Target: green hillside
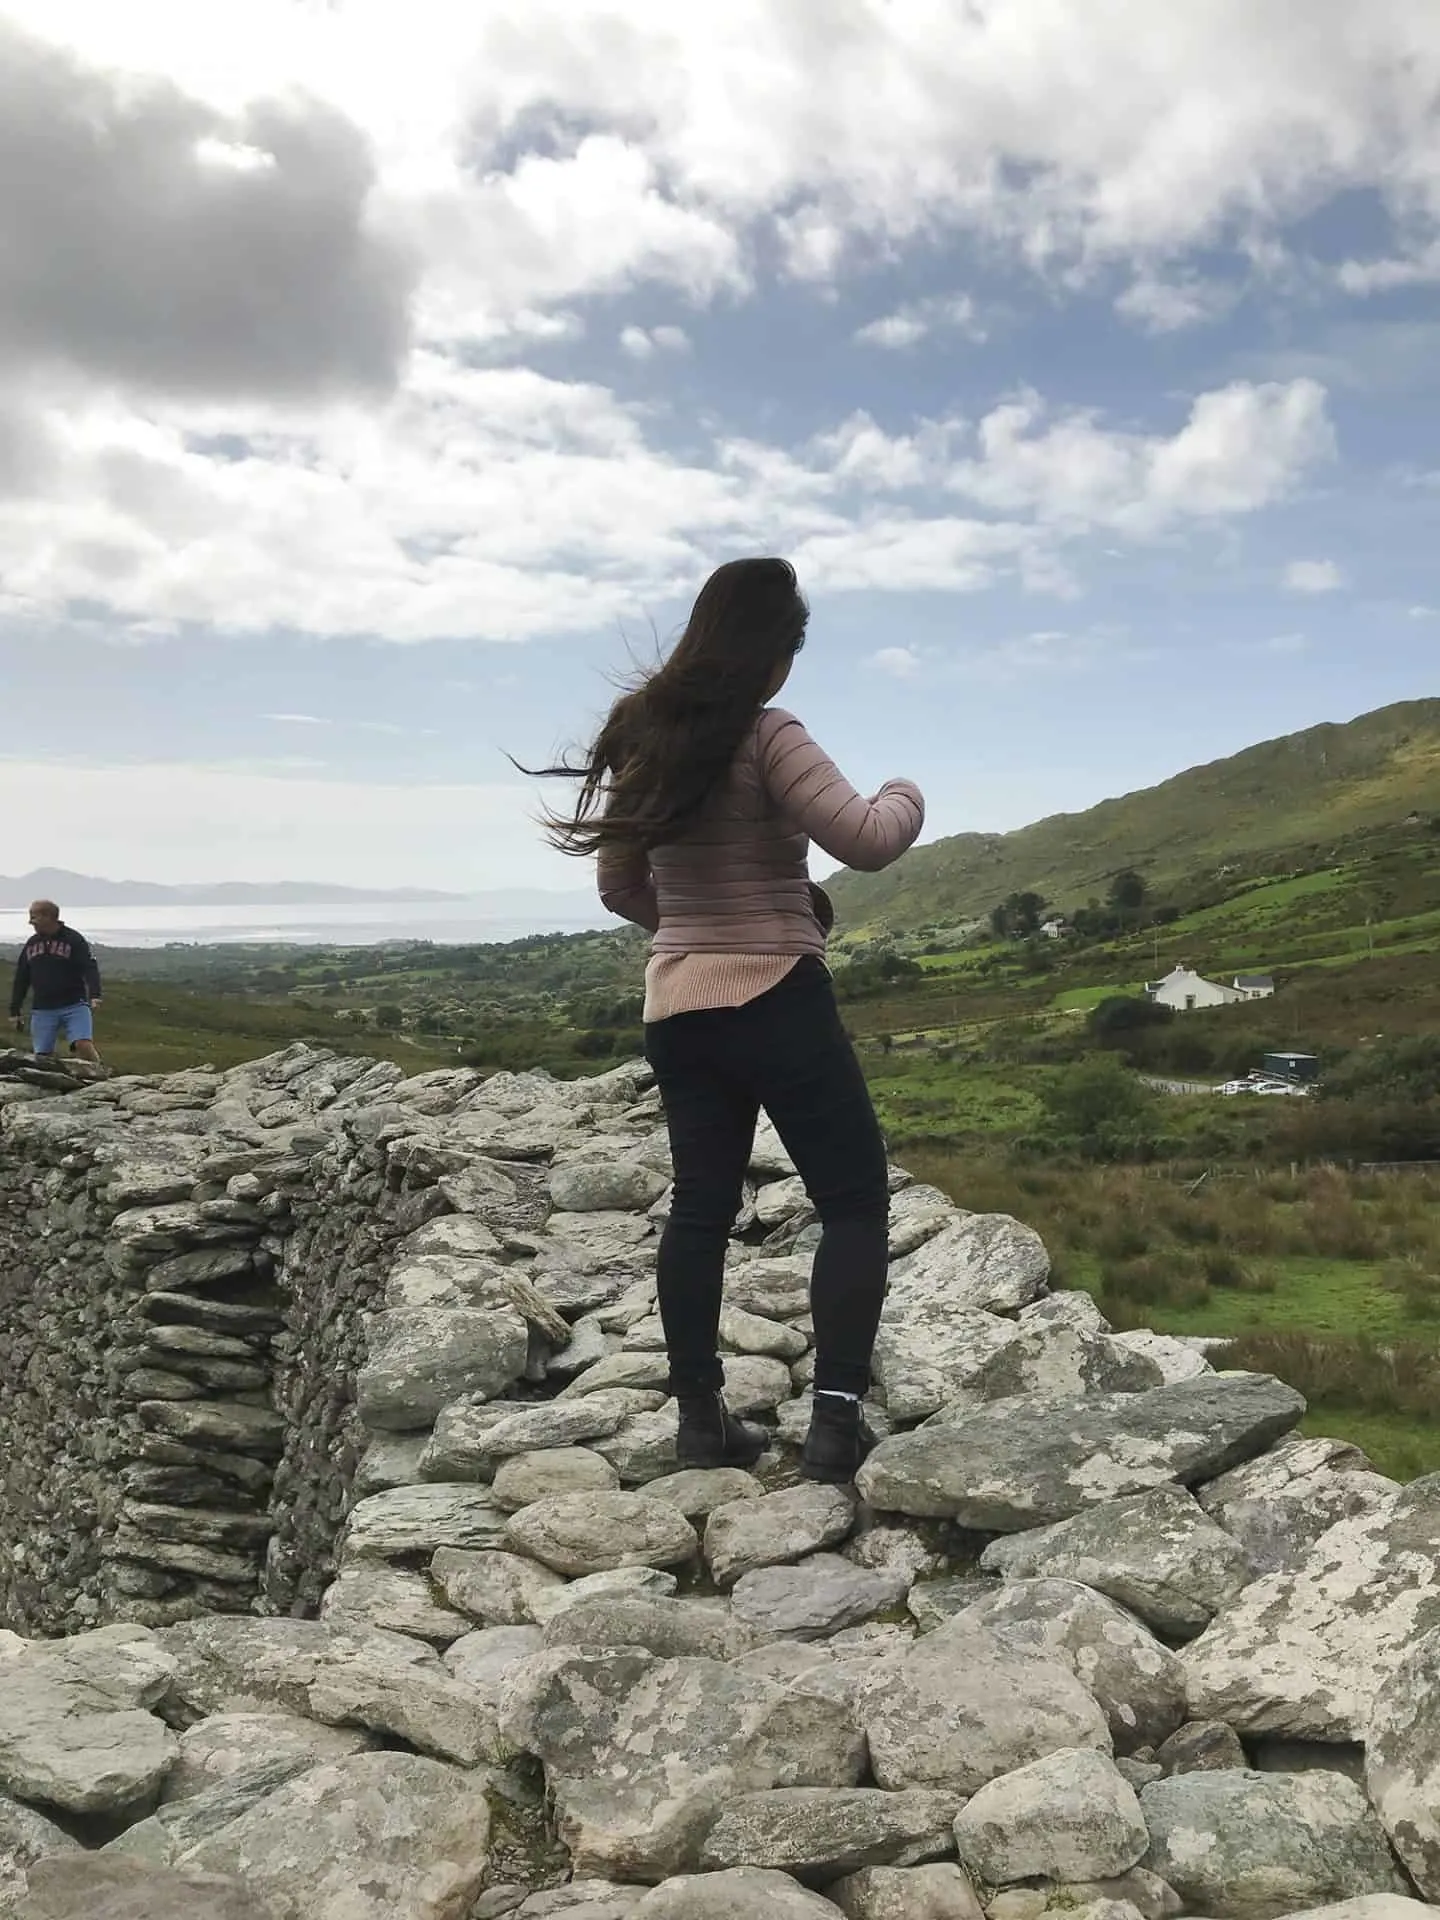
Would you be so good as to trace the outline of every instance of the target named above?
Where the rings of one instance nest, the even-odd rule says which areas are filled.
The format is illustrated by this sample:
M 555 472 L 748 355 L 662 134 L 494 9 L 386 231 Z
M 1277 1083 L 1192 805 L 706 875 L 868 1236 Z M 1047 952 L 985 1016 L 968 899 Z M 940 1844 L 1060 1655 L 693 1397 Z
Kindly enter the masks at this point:
M 1154 889 L 1231 871 L 1256 874 L 1276 864 L 1312 867 L 1352 835 L 1440 811 L 1440 698 L 1396 704 L 1342 724 L 1326 724 L 1257 745 L 1229 758 L 1183 772 L 1156 787 L 1106 801 L 1082 813 L 1057 815 L 1005 835 L 962 834 L 924 845 L 887 873 L 838 875 L 828 884 L 842 925 L 849 930 L 882 924 L 897 928 L 979 919 L 1014 891 L 1035 890 L 1063 911 L 1104 893 L 1109 876 L 1126 867 L 1139 869 Z

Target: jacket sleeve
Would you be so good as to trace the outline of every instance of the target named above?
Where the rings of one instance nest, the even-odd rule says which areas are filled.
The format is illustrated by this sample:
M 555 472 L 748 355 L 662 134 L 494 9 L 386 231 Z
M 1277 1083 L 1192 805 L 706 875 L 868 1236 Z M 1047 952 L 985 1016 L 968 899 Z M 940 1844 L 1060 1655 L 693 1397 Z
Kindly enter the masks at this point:
M 862 871 L 878 871 L 893 863 L 914 843 L 924 824 L 924 799 L 917 786 L 905 779 L 888 780 L 872 800 L 862 797 L 794 716 L 780 709 L 767 709 L 762 717 L 757 742 L 759 774 L 769 796 L 817 846 L 847 867 Z
M 15 967 L 11 998 L 10 1013 L 12 1017 L 19 1017 L 31 984 L 31 970 L 27 952 L 23 948 Z
M 607 910 L 652 933 L 659 929 L 659 908 L 648 859 L 644 853 L 627 849 L 602 848 L 597 860 L 597 883 L 601 901 Z
M 87 940 L 82 935 L 73 935 L 73 956 L 82 973 L 85 985 L 87 1000 L 92 1002 L 102 998 L 102 985 L 98 963 Z

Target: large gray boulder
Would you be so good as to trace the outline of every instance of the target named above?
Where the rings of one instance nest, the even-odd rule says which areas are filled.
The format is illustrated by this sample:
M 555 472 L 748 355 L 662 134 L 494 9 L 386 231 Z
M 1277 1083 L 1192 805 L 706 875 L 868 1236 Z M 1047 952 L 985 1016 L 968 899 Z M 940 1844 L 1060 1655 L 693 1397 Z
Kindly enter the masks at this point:
M 74 1852 L 43 1859 L 29 1873 L 29 1896 L 16 1910 L 17 1920 L 104 1920 L 281 1920 L 280 1912 L 247 1881 L 188 1870 L 173 1870 L 109 1854 Z
M 1142 1747 L 1156 1747 L 1177 1729 L 1187 1715 L 1183 1672 L 1175 1655 L 1130 1613 L 1110 1599 L 1071 1579 L 1019 1579 L 972 1602 L 963 1616 L 1005 1645 L 1031 1647 L 1067 1665 L 1104 1711 L 1117 1752 L 1126 1753 Z
M 501 1461 L 492 1484 L 492 1494 L 497 1504 L 512 1512 L 543 1499 L 567 1494 L 617 1490 L 620 1478 L 612 1464 L 590 1448 L 567 1446 L 516 1455 Z
M 618 1593 L 592 1596 L 566 1608 L 547 1623 L 542 1633 L 546 1647 L 639 1647 L 661 1658 L 699 1657 L 725 1661 L 738 1657 L 752 1645 L 752 1636 L 726 1609 L 697 1601 Z
M 456 1683 L 442 1667 L 402 1668 L 372 1656 L 347 1659 L 322 1669 L 308 1691 L 308 1711 L 317 1719 L 334 1726 L 356 1726 L 401 1739 L 419 1752 L 466 1766 L 475 1766 L 486 1756 L 489 1722 L 470 1689 Z
M 1425 1903 L 1405 1896 L 1389 1894 L 1360 1895 L 1354 1898 L 1305 1910 L 1304 1920 L 1433 1920 L 1434 1908 Z M 1301 1914 L 1286 1915 L 1286 1920 L 1301 1920 Z
M 631 1566 L 665 1567 L 684 1564 L 698 1557 L 699 1545 L 695 1531 L 675 1507 L 632 1492 L 614 1491 L 568 1495 L 539 1502 L 511 1516 L 505 1535 L 508 1546 L 556 1572 L 573 1577 Z
M 475 1551 L 503 1545 L 510 1516 L 494 1503 L 486 1487 L 429 1483 L 390 1488 L 358 1502 L 352 1509 L 341 1538 L 342 1559 L 348 1563 L 431 1557 L 440 1547 Z
M 417 1307 L 391 1310 L 375 1315 L 369 1328 L 370 1356 L 356 1378 L 356 1396 L 360 1419 L 370 1429 L 413 1430 L 430 1427 L 447 1403 L 468 1392 L 492 1398 L 525 1373 L 530 1338 L 525 1320 L 514 1308 Z
M 806 1335 L 792 1326 L 768 1317 L 731 1306 L 723 1309 L 719 1325 L 722 1347 L 735 1353 L 768 1356 L 792 1365 L 807 1352 L 810 1345 Z
M 1431 1629 L 1401 1656 L 1371 1702 L 1365 1725 L 1365 1779 L 1369 1794 L 1398 1854 L 1427 1900 L 1440 1902 L 1440 1629 Z
M 579 1374 L 561 1393 L 557 1406 L 604 1393 L 628 1392 L 652 1394 L 656 1396 L 648 1405 L 660 1404 L 669 1374 L 669 1362 L 663 1351 L 625 1351 L 610 1352 Z
M 857 1709 L 868 1738 L 874 1778 L 884 1788 L 925 1787 L 969 1795 L 991 1780 L 1063 1748 L 1087 1748 L 1108 1754 L 1111 1742 L 1104 1714 L 1068 1665 L 1035 1649 L 1006 1645 L 962 1615 L 926 1635 L 897 1658 L 885 1660 L 861 1686 Z
M 681 1470 L 648 1483 L 646 1490 L 650 1497 L 663 1500 L 674 1506 L 693 1522 L 704 1519 L 717 1508 L 740 1500 L 757 1499 L 763 1496 L 764 1487 L 752 1474 L 737 1468 Z
M 1325 1531 L 1339 1521 L 1386 1511 L 1402 1491 L 1399 1484 L 1375 1473 L 1359 1449 L 1338 1439 L 1292 1435 L 1264 1454 L 1199 1489 L 1200 1505 L 1244 1546 L 1257 1574 L 1300 1570 Z
M 1367 1894 L 1403 1894 L 1406 1886 L 1392 1857 L 1383 1827 L 1359 1786 L 1342 1775 L 1315 1771 L 1290 1775 L 1231 1770 L 1185 1773 L 1146 1786 L 1139 1797 L 1151 1840 L 1145 1864 L 1177 1890 L 1189 1910 L 1227 1920 L 1273 1920 L 1292 1911 Z
M 381 1628 L 443 1646 L 470 1630 L 471 1623 L 464 1615 L 438 1603 L 430 1581 L 423 1573 L 388 1566 L 360 1563 L 344 1568 L 324 1594 L 319 1617 L 329 1624 Z
M 1068 1521 L 994 1542 L 981 1558 L 982 1568 L 1013 1578 L 1054 1578 L 1078 1582 L 1114 1599 L 1157 1631 L 1175 1639 L 1193 1638 L 1248 1585 L 1253 1573 L 1243 1549 L 1204 1513 L 1188 1491 L 1169 1483 L 1142 1494 L 1092 1507 Z
M 577 1875 L 655 1882 L 698 1865 L 704 1842 L 723 1809 L 739 1795 L 787 1787 L 852 1787 L 864 1765 L 864 1743 L 844 1708 L 709 1660 L 662 1660 L 631 1650 L 564 1651 L 537 1656 L 516 1679 L 501 1727 L 517 1749 L 543 1760 L 562 1839 L 569 1846 Z
M 993 1354 L 1020 1339 L 1020 1329 L 1000 1317 L 1044 1296 L 1049 1269 L 1048 1254 L 1036 1233 L 1005 1215 L 966 1214 L 919 1199 L 908 1204 L 917 1211 L 912 1219 L 899 1222 L 898 1243 L 911 1249 L 894 1259 L 875 1355 L 875 1375 L 893 1419 L 907 1421 L 935 1412 L 967 1388 Z
M 580 1159 L 555 1165 L 552 1170 L 549 1183 L 551 1200 L 557 1210 L 574 1213 L 646 1211 L 670 1186 L 669 1176 L 635 1158 Z
M 505 1766 L 517 1756 L 500 1729 L 500 1717 L 515 1672 L 519 1664 L 541 1650 L 544 1640 L 540 1628 L 523 1626 L 481 1629 L 452 1644 L 441 1658 L 447 1671 L 473 1699 L 481 1723 L 480 1756 L 487 1764 Z
M 448 1254 L 434 1254 L 427 1257 L 406 1259 L 392 1268 L 386 1282 L 382 1305 L 388 1309 L 431 1307 L 451 1308 L 501 1304 L 506 1268 L 498 1259 Z
M 965 1395 L 989 1359 L 1021 1339 L 1020 1329 L 1013 1321 L 985 1311 L 961 1311 L 941 1323 L 928 1315 L 895 1309 L 895 1316 L 881 1320 L 874 1353 L 874 1377 L 890 1416 L 894 1421 L 917 1420 L 933 1414 Z
M 1414 1641 L 1440 1625 L 1440 1474 L 1407 1486 L 1390 1507 L 1340 1522 L 1325 1533 L 1297 1573 L 1276 1573 L 1252 1582 L 1181 1655 L 1192 1714 L 1197 1718 L 1227 1720 L 1243 1734 L 1341 1742 L 1362 1739 L 1372 1702 L 1395 1663 Z
M 958 1214 L 891 1268 L 885 1316 L 892 1321 L 941 1324 L 958 1313 L 970 1311 L 1015 1312 L 1044 1294 L 1050 1271 L 1049 1257 L 1038 1233 L 1005 1214 Z
M 506 1458 L 544 1449 L 568 1449 L 611 1436 L 635 1415 L 658 1408 L 663 1397 L 656 1391 L 621 1388 L 592 1391 L 585 1395 L 517 1407 L 510 1403 L 476 1403 L 472 1397 L 460 1400 L 442 1410 L 420 1464 L 423 1477 L 440 1480 L 488 1479 Z
M 402 1740 L 420 1751 L 473 1767 L 485 1751 L 486 1721 L 475 1698 L 451 1678 L 430 1649 L 403 1635 L 300 1620 L 216 1616 L 185 1622 L 161 1634 L 176 1669 L 167 1711 L 196 1719 L 212 1712 L 281 1710 L 309 1716 L 332 1726 L 356 1727 Z
M 142 1627 L 116 1625 L 53 1643 L 35 1642 L 4 1660 L 0 1699 L 0 1790 L 23 1800 L 76 1813 L 110 1813 L 129 1809 L 154 1798 L 177 1756 L 175 1735 L 148 1710 L 162 1702 L 168 1691 L 176 1668 L 157 1637 Z
M 489 1811 L 484 1781 L 414 1754 L 388 1753 L 352 1757 L 296 1777 L 183 1857 L 181 1866 L 237 1876 L 273 1907 L 278 1920 L 445 1920 L 461 1915 L 480 1888 L 489 1854 Z
M 25 1806 L 0 1793 L 0 1915 L 9 1915 L 26 1886 L 26 1870 L 43 1856 L 80 1850 L 79 1844 L 70 1834 L 34 1809 Z
M 192 1850 L 217 1835 L 307 1768 L 297 1767 L 289 1755 L 279 1755 L 271 1759 L 257 1759 L 219 1783 L 183 1799 L 163 1804 L 149 1817 L 130 1826 L 108 1844 L 105 1851 L 163 1867 L 174 1866 Z
M 851 1920 L 983 1920 L 984 1911 L 966 1872 L 954 1862 L 942 1862 L 910 1868 L 866 1868 L 827 1887 L 827 1896 Z
M 845 1489 L 803 1482 L 757 1500 L 743 1500 L 718 1507 L 709 1514 L 704 1537 L 705 1558 L 717 1583 L 726 1588 L 758 1568 L 795 1562 L 844 1539 L 855 1525 L 854 1497 Z
M 873 1789 L 794 1788 L 739 1796 L 726 1806 L 705 1842 L 701 1863 L 712 1870 L 743 1866 L 769 1867 L 824 1881 L 868 1866 L 914 1864 L 949 1854 L 958 1796 L 921 1790 L 889 1793 Z
M 449 1605 L 487 1626 L 533 1625 L 538 1619 L 537 1606 L 545 1596 L 565 1587 L 563 1576 L 525 1556 L 501 1550 L 481 1552 L 441 1549 L 432 1558 L 430 1572 L 432 1581 Z
M 904 1603 L 910 1583 L 907 1573 L 871 1571 L 857 1567 L 838 1555 L 817 1554 L 795 1565 L 763 1567 L 742 1576 L 731 1593 L 733 1618 L 762 1639 L 823 1639 Z
M 1268 1376 L 1238 1373 L 1209 1376 L 1139 1392 L 1058 1401 L 1012 1397 L 973 1410 L 951 1424 L 929 1425 L 882 1442 L 856 1477 L 861 1496 L 878 1508 L 924 1517 L 949 1518 L 981 1531 L 1012 1532 L 1069 1518 L 1087 1508 L 1173 1481 L 1188 1485 L 1209 1479 L 1257 1453 L 1294 1426 L 1305 1410 L 1303 1397 Z
M 215 1614 L 185 1621 L 156 1634 L 173 1668 L 168 1709 L 177 1724 L 192 1724 L 213 1714 L 285 1712 L 306 1717 L 310 1712 L 309 1693 L 317 1678 L 354 1659 L 387 1663 L 391 1668 L 441 1671 L 432 1650 L 402 1635 L 371 1629 L 340 1628 L 316 1621 Z
M 741 1867 L 721 1872 L 675 1876 L 646 1895 L 631 1911 L 632 1920 L 834 1920 L 836 1909 L 826 1900 L 780 1872 L 761 1868 Z
M 595 1442 L 595 1449 L 614 1469 L 622 1485 L 635 1488 L 644 1487 L 657 1479 L 670 1477 L 677 1471 L 678 1405 L 671 1400 L 654 1411 L 638 1414 L 624 1423 L 613 1435 Z
M 980 1880 L 995 1887 L 1041 1878 L 1064 1883 L 1106 1879 L 1125 1873 L 1143 1858 L 1150 1840 L 1137 1796 L 1107 1756 L 1090 1749 L 1060 1750 L 983 1785 L 957 1815 L 953 1828 L 961 1863 Z
M 892 1263 L 899 1261 L 957 1220 L 961 1211 L 949 1197 L 934 1186 L 916 1183 L 892 1193 L 890 1201 L 888 1252 Z
M 572 1607 L 583 1606 L 596 1599 L 625 1598 L 666 1599 L 674 1597 L 678 1587 L 677 1575 L 649 1565 L 632 1565 L 603 1571 L 570 1580 L 560 1580 L 556 1587 L 541 1592 L 531 1600 L 535 1623 L 544 1628 Z
M 1157 1363 L 1101 1330 L 1036 1320 L 1018 1327 L 1015 1338 L 991 1353 L 969 1380 L 964 1398 L 986 1402 L 1021 1394 L 1038 1394 L 1053 1398 L 1072 1398 L 1091 1393 L 1137 1392 L 1164 1385 L 1165 1375 Z
M 297 1773 L 365 1749 L 374 1743 L 364 1730 L 331 1728 L 300 1715 L 281 1712 L 223 1712 L 210 1715 L 180 1736 L 178 1760 L 164 1782 L 162 1800 L 167 1806 L 208 1791 L 259 1764 L 282 1765 Z

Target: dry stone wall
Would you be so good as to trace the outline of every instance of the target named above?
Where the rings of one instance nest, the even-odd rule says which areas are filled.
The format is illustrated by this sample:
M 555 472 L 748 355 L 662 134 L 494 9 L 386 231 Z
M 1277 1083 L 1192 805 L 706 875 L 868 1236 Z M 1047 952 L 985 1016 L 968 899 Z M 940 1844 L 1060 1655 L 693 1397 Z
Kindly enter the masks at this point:
M 813 1363 L 805 1279 L 815 1228 L 781 1144 L 762 1127 L 727 1272 L 727 1397 L 774 1433 L 756 1471 L 680 1472 L 653 1281 L 670 1171 L 657 1101 L 641 1065 L 569 1085 L 538 1075 L 424 1074 L 298 1048 L 238 1071 L 57 1089 L 21 1056 L 0 1064 L 3 1339 L 0 1361 L 0 1917 L 223 1920 L 769 1920 L 1168 1920 L 1421 1919 L 1440 1898 L 1440 1478 L 1398 1487 L 1344 1443 L 1298 1436 L 1302 1399 L 1273 1378 L 1216 1370 L 1185 1342 L 1112 1331 L 1087 1296 L 1050 1291 L 1044 1246 L 1016 1220 L 970 1214 L 894 1172 L 891 1275 L 870 1418 L 883 1439 L 852 1490 L 797 1479 Z

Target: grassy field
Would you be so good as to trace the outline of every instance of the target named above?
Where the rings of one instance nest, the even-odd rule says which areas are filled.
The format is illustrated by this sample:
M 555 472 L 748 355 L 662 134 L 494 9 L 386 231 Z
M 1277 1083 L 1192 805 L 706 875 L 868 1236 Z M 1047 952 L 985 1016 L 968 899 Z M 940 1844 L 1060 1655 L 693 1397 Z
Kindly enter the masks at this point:
M 358 1033 L 326 1012 L 292 1004 L 272 1004 L 248 998 L 198 994 L 165 985 L 119 979 L 112 970 L 107 977 L 104 1002 L 96 1016 L 96 1039 L 104 1061 L 117 1073 L 167 1073 L 206 1063 L 223 1070 L 299 1041 L 395 1060 L 413 1072 L 455 1062 L 454 1048 L 443 1049 L 415 1038 L 374 1032 Z

